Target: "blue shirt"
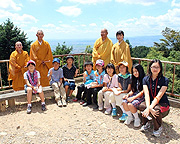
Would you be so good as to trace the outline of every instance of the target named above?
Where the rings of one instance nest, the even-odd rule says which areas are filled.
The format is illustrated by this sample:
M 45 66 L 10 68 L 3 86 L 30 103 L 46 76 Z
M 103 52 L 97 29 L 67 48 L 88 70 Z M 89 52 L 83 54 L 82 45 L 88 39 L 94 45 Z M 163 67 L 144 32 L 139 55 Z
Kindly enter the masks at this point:
M 50 86 L 51 85 L 55 82 L 59 82 L 61 77 L 62 79 L 64 76 L 63 77 L 63 72 L 62 68 L 58 68 L 58 70 L 56 70 L 53 68 L 51 68 L 50 70 L 49 68 L 48 75 L 47 74 L 48 78 L 50 76 L 50 72 L 52 69 L 52 74 L 50 82 Z
M 87 85 L 85 84 L 91 84 L 89 83 L 95 82 L 95 76 L 94 71 L 93 69 L 89 75 L 87 71 L 83 72 L 86 74 L 86 82 L 83 84 Z
M 100 75 L 99 72 L 97 70 L 94 72 L 95 76 L 95 81 L 99 82 L 97 83 L 99 84 L 103 84 L 103 79 L 105 74 L 105 70 L 104 69 Z

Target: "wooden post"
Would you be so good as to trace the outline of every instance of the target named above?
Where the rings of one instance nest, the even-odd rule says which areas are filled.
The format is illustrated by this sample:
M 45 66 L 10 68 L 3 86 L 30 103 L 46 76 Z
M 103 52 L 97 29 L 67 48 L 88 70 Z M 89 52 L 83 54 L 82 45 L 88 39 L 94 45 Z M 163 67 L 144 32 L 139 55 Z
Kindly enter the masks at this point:
M 2 111 L 2 112 L 6 110 L 6 101 L 4 100 L 5 101 L 1 101 L 0 104 L 0 111 Z
M 8 106 L 10 107 L 14 107 L 15 105 L 15 99 L 11 99 L 9 100 L 8 101 Z

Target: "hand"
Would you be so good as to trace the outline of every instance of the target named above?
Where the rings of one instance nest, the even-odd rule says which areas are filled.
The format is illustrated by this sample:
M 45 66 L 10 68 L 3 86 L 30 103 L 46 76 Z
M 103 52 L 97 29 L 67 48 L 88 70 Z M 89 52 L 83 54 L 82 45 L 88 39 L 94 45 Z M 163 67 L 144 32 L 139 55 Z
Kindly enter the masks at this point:
M 75 74 L 77 75 L 79 70 L 80 69 L 76 69 Z
M 117 91 L 122 91 L 122 89 L 121 88 L 117 88 Z
M 124 95 L 123 98 L 123 99 L 127 99 L 129 96 L 128 95 Z
M 58 86 L 61 87 L 62 82 L 58 82 Z
M 150 111 L 154 118 L 157 119 L 155 118 L 159 116 L 159 111 L 153 110 L 155 109 L 150 109 Z
M 40 85 L 38 82 L 37 86 L 39 87 Z
M 135 99 L 132 97 L 131 97 L 127 98 L 128 103 L 129 102 L 131 102 Z
M 103 87 L 102 92 L 106 92 L 108 88 L 107 87 Z
M 147 108 L 142 112 L 142 116 L 147 118 L 149 115 L 149 111 L 150 113 L 149 108 Z
M 64 78 L 64 81 L 68 81 L 68 79 Z
M 118 95 L 116 96 L 120 95 L 122 92 L 123 91 L 119 91 L 119 92 L 114 95 Z

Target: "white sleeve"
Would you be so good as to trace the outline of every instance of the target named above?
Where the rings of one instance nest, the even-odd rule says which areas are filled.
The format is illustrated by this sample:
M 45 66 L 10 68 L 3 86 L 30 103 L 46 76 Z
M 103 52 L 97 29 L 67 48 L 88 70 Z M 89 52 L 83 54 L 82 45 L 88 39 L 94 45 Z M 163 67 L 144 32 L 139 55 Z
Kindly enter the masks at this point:
M 37 71 L 38 80 L 40 77 L 41 79 L 39 71 Z
M 24 79 L 28 79 L 27 74 L 27 72 L 25 72 L 24 75 Z

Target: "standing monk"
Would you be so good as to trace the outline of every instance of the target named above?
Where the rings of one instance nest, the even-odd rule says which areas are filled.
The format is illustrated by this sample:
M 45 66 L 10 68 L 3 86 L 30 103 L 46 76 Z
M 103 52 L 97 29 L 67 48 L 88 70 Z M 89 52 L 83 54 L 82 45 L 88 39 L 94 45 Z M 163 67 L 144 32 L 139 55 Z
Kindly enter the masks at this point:
M 107 37 L 108 33 L 107 29 L 102 29 L 101 32 L 101 38 L 97 39 L 94 45 L 92 55 L 93 68 L 95 71 L 96 67 L 95 69 L 96 64 L 96 60 L 101 59 L 104 61 L 104 66 L 105 66 L 109 63 L 110 63 L 111 50 L 113 45 L 112 41 Z
M 16 50 L 11 53 L 9 63 L 9 74 L 10 72 L 8 79 L 8 80 L 12 80 L 12 86 L 15 91 L 22 90 L 24 90 L 24 87 L 25 83 L 23 75 L 26 70 L 27 72 L 27 68 L 25 67 L 27 64 L 27 63 L 29 60 L 28 52 L 27 51 L 23 51 L 22 49 L 23 47 L 21 42 L 19 41 L 15 43 L 15 46 Z
M 36 65 L 37 72 L 38 71 L 39 71 L 41 76 L 40 81 L 41 85 L 44 86 L 49 86 L 49 81 L 47 75 L 50 68 L 52 68 L 52 63 L 53 57 L 49 43 L 43 40 L 44 34 L 42 30 L 38 30 L 36 36 L 37 36 L 37 40 L 31 45 L 30 52 L 30 59 L 35 61 Z
M 119 73 L 118 68 L 118 63 L 124 61 L 128 62 L 129 66 L 129 72 L 131 72 L 132 64 L 131 56 L 130 51 L 129 45 L 123 40 L 124 38 L 124 32 L 121 30 L 119 30 L 116 34 L 116 39 L 117 37 L 118 41 L 117 43 L 113 45 L 111 53 L 111 63 L 113 63 L 116 69 L 116 73 L 118 74 Z

